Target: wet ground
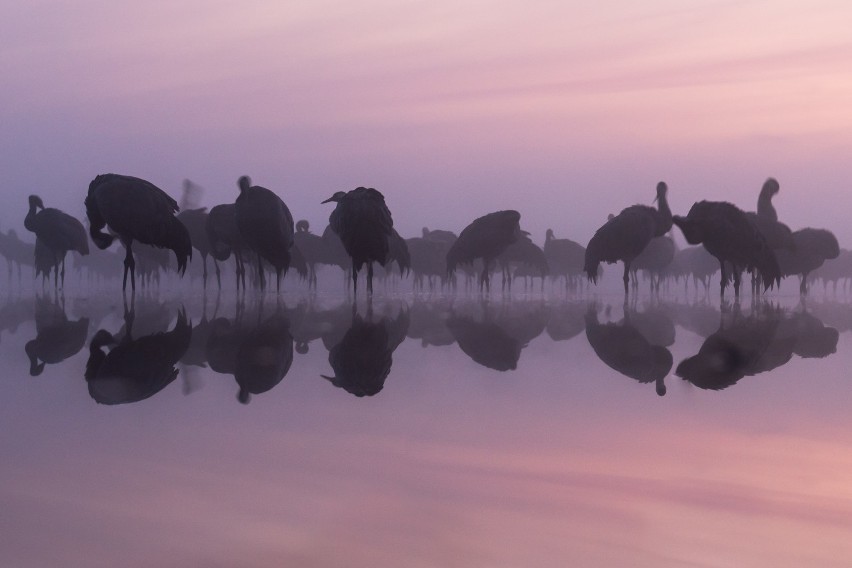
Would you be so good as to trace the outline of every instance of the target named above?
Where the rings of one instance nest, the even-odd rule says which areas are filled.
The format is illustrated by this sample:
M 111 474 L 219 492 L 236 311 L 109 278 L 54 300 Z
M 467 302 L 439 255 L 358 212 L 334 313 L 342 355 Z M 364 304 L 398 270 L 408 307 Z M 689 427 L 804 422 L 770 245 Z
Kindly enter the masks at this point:
M 260 297 L 141 294 L 127 307 L 117 290 L 92 296 L 8 293 L 0 305 L 0 363 L 3 367 L 0 415 L 0 566 L 145 567 L 412 566 L 416 567 L 615 566 L 848 566 L 852 556 L 852 391 L 850 339 L 852 304 L 846 297 L 800 301 L 796 295 L 735 304 L 675 295 L 623 304 L 619 295 L 476 297 L 387 295 L 354 306 L 340 295 Z

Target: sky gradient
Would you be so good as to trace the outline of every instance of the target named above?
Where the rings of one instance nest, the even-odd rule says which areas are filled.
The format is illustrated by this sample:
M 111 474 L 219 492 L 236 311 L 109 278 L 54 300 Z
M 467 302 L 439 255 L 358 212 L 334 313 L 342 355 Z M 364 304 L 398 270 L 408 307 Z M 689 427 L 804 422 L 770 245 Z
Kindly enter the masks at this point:
M 402 235 L 415 236 L 422 226 L 459 230 L 473 218 L 493 210 L 514 207 L 522 212 L 522 224 L 540 242 L 547 227 L 585 244 L 609 213 L 635 203 L 651 203 L 657 180 L 668 181 L 673 212 L 683 214 L 698 199 L 730 200 L 745 209 L 754 209 L 759 188 L 768 175 L 781 181 L 775 208 L 792 229 L 813 226 L 834 229 L 843 247 L 852 241 L 852 231 L 843 226 L 852 205 L 849 153 L 852 148 L 852 43 L 847 30 L 852 8 L 845 2 L 673 2 L 513 2 L 337 1 L 319 2 L 211 1 L 128 3 L 44 1 L 5 5 L 0 23 L 0 69 L 7 78 L 0 96 L 0 178 L 4 187 L 0 228 L 14 227 L 22 234 L 27 194 L 39 193 L 47 203 L 81 217 L 88 183 L 97 173 L 116 172 L 147 178 L 178 198 L 182 179 L 189 178 L 207 188 L 203 205 L 234 201 L 237 176 L 244 174 L 281 195 L 297 218 L 307 218 L 320 233 L 332 208 L 319 203 L 335 191 L 367 184 L 383 191 Z

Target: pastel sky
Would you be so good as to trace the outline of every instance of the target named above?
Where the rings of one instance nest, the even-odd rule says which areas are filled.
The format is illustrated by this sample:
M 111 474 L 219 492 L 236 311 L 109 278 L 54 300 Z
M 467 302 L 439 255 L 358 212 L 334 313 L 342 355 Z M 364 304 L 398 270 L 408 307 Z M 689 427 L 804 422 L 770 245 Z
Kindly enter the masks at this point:
M 239 174 L 280 193 L 297 218 L 306 218 L 321 232 L 331 208 L 319 202 L 335 191 L 367 184 L 383 191 L 402 235 L 414 236 L 423 225 L 459 230 L 477 215 L 513 207 L 522 211 L 522 223 L 540 241 L 546 228 L 585 243 L 609 213 L 635 203 L 651 203 L 655 182 L 668 181 L 673 210 L 684 214 L 696 199 L 724 199 L 753 210 L 761 183 L 771 174 L 782 183 L 775 207 L 791 227 L 831 227 L 848 247 L 852 230 L 845 227 L 846 212 L 851 211 L 852 87 L 852 5 L 842 1 L 615 1 L 599 2 L 462 0 L 451 2 L 396 0 L 286 2 L 257 0 L 124 3 L 104 0 L 9 2 L 0 10 L 0 70 L 5 82 L 0 94 L 0 181 L 3 185 L 2 227 L 22 228 L 27 193 L 40 193 L 48 204 L 82 217 L 85 192 L 93 176 L 109 171 L 145 177 L 177 197 L 184 177 L 205 186 L 204 205 L 233 201 Z

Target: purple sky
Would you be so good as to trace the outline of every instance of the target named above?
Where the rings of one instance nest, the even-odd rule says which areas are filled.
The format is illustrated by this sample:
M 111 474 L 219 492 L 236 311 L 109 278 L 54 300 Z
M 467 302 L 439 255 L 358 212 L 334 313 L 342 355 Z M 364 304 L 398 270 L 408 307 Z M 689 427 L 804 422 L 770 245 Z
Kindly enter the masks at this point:
M 582 3 L 576 2 L 393 1 L 284 3 L 259 0 L 123 3 L 100 0 L 68 3 L 50 0 L 9 4 L 0 19 L 0 69 L 6 79 L 0 95 L 0 173 L 5 199 L 0 226 L 22 229 L 27 193 L 39 193 L 48 204 L 82 217 L 85 192 L 93 176 L 109 171 L 145 177 L 178 198 L 182 179 L 189 178 L 207 188 L 205 206 L 234 200 L 239 174 L 278 192 L 298 218 L 307 218 L 319 233 L 332 207 L 319 204 L 334 191 L 367 184 L 383 191 L 402 235 L 415 236 L 423 225 L 459 230 L 476 216 L 504 207 L 522 210 L 522 224 L 541 242 L 546 228 L 585 243 L 608 214 L 635 203 L 651 203 L 656 181 L 668 181 L 673 211 L 684 214 L 697 199 L 726 199 L 752 210 L 762 182 L 771 174 L 782 183 L 775 207 L 790 227 L 817 226 L 833 229 L 844 246 L 852 241 L 844 219 L 852 207 L 849 154 L 852 147 L 852 41 L 847 30 L 852 11 L 846 2 L 692 2 L 687 9 L 678 1 Z

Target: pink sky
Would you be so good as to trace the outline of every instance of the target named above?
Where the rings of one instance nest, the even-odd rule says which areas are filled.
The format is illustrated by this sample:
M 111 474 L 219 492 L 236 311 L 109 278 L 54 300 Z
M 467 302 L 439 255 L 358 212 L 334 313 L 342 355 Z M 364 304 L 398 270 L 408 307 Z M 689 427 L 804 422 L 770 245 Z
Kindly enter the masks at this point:
M 852 242 L 852 231 L 843 226 L 852 205 L 849 152 L 852 147 L 852 47 L 847 28 L 852 10 L 845 2 L 644 2 L 441 2 L 399 1 L 282 3 L 251 1 L 119 3 L 102 1 L 17 3 L 5 9 L 0 28 L 0 68 L 7 79 L 0 96 L 4 128 L 0 151 L 0 174 L 9 208 L 0 219 L 1 225 L 21 228 L 28 193 L 41 193 L 47 203 L 80 216 L 87 184 L 96 174 L 112 171 L 148 178 L 176 196 L 185 176 L 208 188 L 205 205 L 234 200 L 236 177 L 245 173 L 281 194 L 297 218 L 307 218 L 321 231 L 330 209 L 318 203 L 336 190 L 369 184 L 384 192 L 400 231 L 410 237 L 424 225 L 458 230 L 476 216 L 500 208 L 519 208 L 524 226 L 541 241 L 546 227 L 585 243 L 607 214 L 637 202 L 650 203 L 657 180 L 668 181 L 673 210 L 684 214 L 698 198 L 725 199 L 751 210 L 763 180 L 772 174 L 782 183 L 775 207 L 791 227 L 820 226 L 835 230 L 843 245 Z

